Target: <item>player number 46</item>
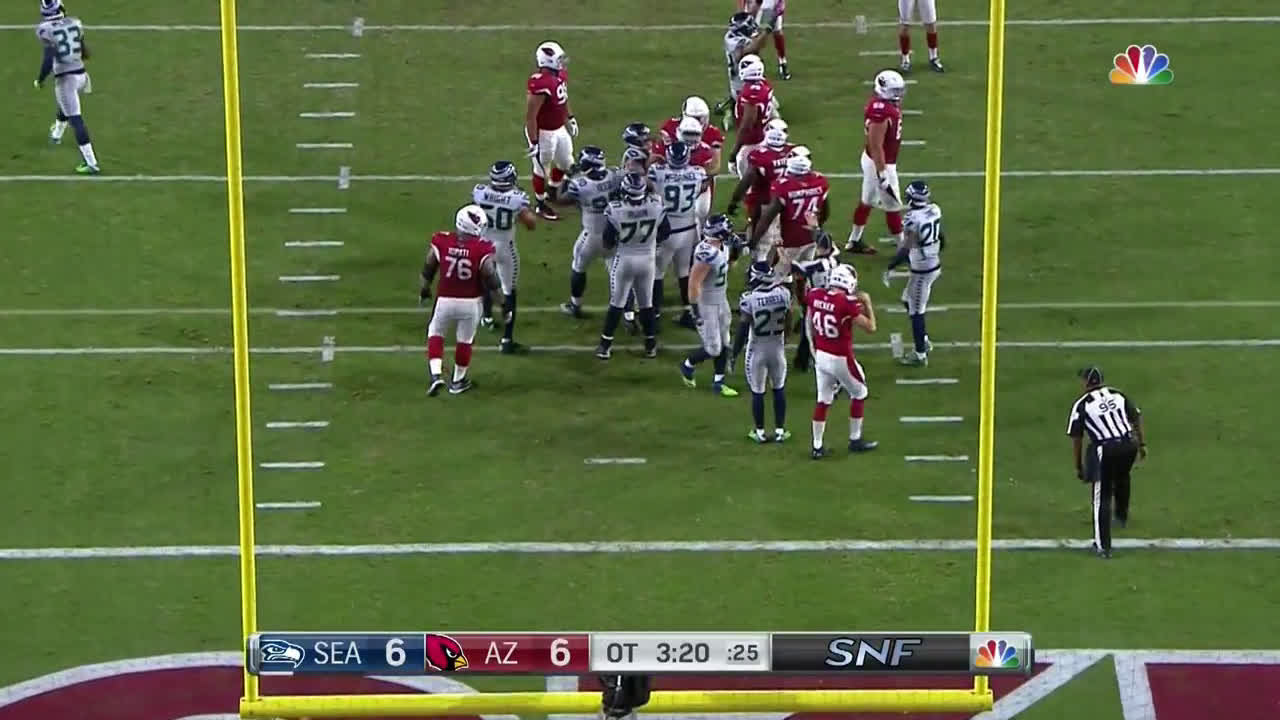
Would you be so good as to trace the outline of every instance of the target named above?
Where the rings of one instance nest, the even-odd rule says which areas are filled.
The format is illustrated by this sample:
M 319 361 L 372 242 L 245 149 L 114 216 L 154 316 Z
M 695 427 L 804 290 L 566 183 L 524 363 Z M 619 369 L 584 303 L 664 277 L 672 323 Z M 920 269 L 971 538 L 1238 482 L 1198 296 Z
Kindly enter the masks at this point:
M 464 281 L 472 279 L 472 266 L 469 258 L 457 258 L 446 255 L 444 258 L 446 266 L 445 271 L 445 277 L 453 277 Z
M 810 322 L 814 332 L 828 338 L 834 339 L 839 337 L 839 328 L 836 316 L 825 313 L 815 312 L 812 313 Z

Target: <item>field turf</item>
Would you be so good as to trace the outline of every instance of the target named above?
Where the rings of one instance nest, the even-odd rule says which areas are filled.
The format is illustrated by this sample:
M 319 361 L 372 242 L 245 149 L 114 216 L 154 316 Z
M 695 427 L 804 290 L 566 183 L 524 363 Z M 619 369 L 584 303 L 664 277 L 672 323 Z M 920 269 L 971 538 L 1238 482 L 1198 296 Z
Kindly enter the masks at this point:
M 322 469 L 256 471 L 258 502 L 320 502 L 318 509 L 258 511 L 259 543 L 296 544 L 973 538 L 974 504 L 912 502 L 908 496 L 975 494 L 986 30 L 983 3 L 959 0 L 942 7 L 944 76 L 927 72 L 920 29 L 904 127 L 902 182 L 927 176 L 945 213 L 949 241 L 928 324 L 937 348 L 927 369 L 899 369 L 882 343 L 910 326 L 878 279 L 885 256 L 855 261 L 881 313 L 878 336 L 859 338 L 871 389 L 865 432 L 882 444 L 875 454 L 845 457 L 843 413 L 832 413 L 826 462 L 807 459 L 813 376 L 793 373 L 788 382 L 790 443 L 757 447 L 748 442 L 749 400 L 740 374 L 736 401 L 684 389 L 675 368 L 697 335 L 669 325 L 659 360 L 643 360 L 631 338 L 607 365 L 592 356 L 608 282 L 602 264 L 591 267 L 585 321 L 561 316 L 577 214 L 522 234 L 519 339 L 541 351 L 506 358 L 483 330 L 471 372 L 479 387 L 466 396 L 426 399 L 422 345 L 428 309 L 415 307 L 416 277 L 430 231 L 447 228 L 475 179 L 497 158 L 520 159 L 523 85 L 535 43 L 554 37 L 571 55 L 570 93 L 583 135 L 616 158 L 626 122 L 661 123 L 691 93 L 718 101 L 725 83 L 717 29 L 653 30 L 650 23 L 720 25 L 731 2 L 565 3 L 557 22 L 614 29 L 370 30 L 358 38 L 336 29 L 259 29 L 276 25 L 526 24 L 547 22 L 548 5 L 521 0 L 344 0 L 295 4 L 240 0 L 240 38 L 255 463 L 321 461 Z M 1087 490 L 1074 479 L 1063 429 L 1081 365 L 1097 364 L 1144 409 L 1152 456 L 1135 471 L 1134 520 L 1119 538 L 1275 538 L 1280 506 L 1272 489 L 1276 290 L 1279 169 L 1265 149 L 1280 98 L 1257 73 L 1223 81 L 1222 68 L 1270 66 L 1274 22 L 1012 23 L 1007 38 L 1004 162 L 996 432 L 995 537 L 1087 539 Z M 51 96 L 29 89 L 39 48 L 26 30 L 0 29 L 0 84 L 12 90 L 2 119 L 0 289 L 0 465 L 8 469 L 0 549 L 233 545 L 236 502 L 223 115 L 216 31 L 99 29 L 103 25 L 217 25 L 214 4 L 103 1 L 78 6 L 95 52 L 85 111 L 105 176 L 74 180 L 75 144 L 45 145 Z M 900 549 L 870 552 L 557 553 L 265 558 L 260 565 L 261 625 L 268 628 L 647 629 L 965 629 L 973 623 L 973 553 Z M 1074 549 L 996 552 L 992 625 L 1030 632 L 1042 648 L 1280 648 L 1272 600 L 1280 556 L 1267 550 L 1122 550 L 1107 564 Z M 233 557 L 65 559 L 52 550 L 39 559 L 0 558 L 0 610 L 15 631 L 0 667 L 3 685 L 89 662 L 238 646 L 237 576 Z M 857 193 L 864 81 L 895 57 L 859 54 L 896 49 L 891 5 L 794 0 L 787 16 L 793 81 L 774 82 L 794 139 L 812 147 L 816 168 L 832 176 L 832 235 L 843 240 Z M 1013 5 L 1010 19 L 1244 16 L 1258 7 L 1246 1 L 1113 3 L 1030 0 Z M 1121 717 L 1111 674 L 1096 667 L 1020 718 Z M 1153 43 L 1170 56 L 1177 79 L 1167 87 L 1111 87 L 1110 58 L 1131 42 Z M 903 424 L 899 416 L 963 416 L 958 424 Z M 870 16 L 870 32 L 805 24 L 849 20 Z M 271 421 L 329 421 L 324 429 L 267 429 Z M 327 391 L 274 391 L 271 383 L 331 383 Z M 968 456 L 964 462 L 905 463 L 904 455 Z M 283 283 L 280 275 L 340 275 L 335 282 Z M 299 112 L 356 111 L 354 119 L 302 119 Z M 584 465 L 600 457 L 645 458 L 644 465 Z M 297 150 L 308 142 L 352 142 L 352 150 Z M 342 241 L 340 248 L 293 248 L 286 241 Z M 358 82 L 358 89 L 307 89 L 309 82 Z M 306 53 L 360 53 L 352 60 L 306 59 Z M 897 384 L 912 377 L 956 379 L 948 385 Z M 10 6 L 0 24 L 34 19 Z M 348 190 L 335 181 L 340 165 L 355 175 Z M 291 214 L 314 207 L 344 208 L 343 214 Z M 320 357 L 324 337 L 337 342 L 333 361 Z M 542 687 L 540 679 L 477 685 Z M 877 212 L 867 234 L 885 234 Z

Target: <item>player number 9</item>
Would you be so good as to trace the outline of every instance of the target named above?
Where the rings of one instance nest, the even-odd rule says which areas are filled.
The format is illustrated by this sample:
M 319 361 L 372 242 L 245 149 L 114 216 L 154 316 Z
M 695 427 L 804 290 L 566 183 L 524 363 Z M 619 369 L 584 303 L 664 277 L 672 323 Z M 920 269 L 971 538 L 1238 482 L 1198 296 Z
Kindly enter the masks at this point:
M 552 664 L 557 667 L 563 667 L 569 664 L 571 660 L 571 654 L 568 648 L 568 640 L 564 638 L 557 638 L 550 643 L 550 660 Z
M 401 666 L 405 662 L 406 656 L 403 647 L 403 640 L 399 638 L 394 638 L 387 642 L 385 650 L 385 656 L 386 662 L 389 666 L 396 667 Z

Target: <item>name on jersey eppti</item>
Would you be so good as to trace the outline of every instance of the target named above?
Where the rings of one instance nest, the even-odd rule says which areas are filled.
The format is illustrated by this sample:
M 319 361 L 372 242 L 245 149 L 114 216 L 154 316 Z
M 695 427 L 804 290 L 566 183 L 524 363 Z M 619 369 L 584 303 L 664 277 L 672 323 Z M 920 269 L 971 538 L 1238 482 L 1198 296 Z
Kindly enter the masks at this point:
M 1110 82 L 1115 85 L 1166 85 L 1172 83 L 1174 76 L 1168 55 L 1159 52 L 1154 45 L 1148 44 L 1143 46 L 1129 45 L 1124 53 L 1115 54 L 1109 76 Z

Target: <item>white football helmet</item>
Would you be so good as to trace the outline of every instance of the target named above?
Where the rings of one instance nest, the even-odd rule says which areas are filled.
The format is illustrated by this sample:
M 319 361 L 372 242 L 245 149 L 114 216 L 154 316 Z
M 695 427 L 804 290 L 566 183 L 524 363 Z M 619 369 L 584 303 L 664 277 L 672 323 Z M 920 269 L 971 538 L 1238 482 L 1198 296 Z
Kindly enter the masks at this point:
M 703 124 L 697 119 L 691 116 L 685 116 L 679 123 L 677 129 L 678 140 L 687 143 L 691 145 L 695 145 L 701 141 L 704 129 Z
M 557 42 L 547 41 L 539 45 L 535 52 L 535 59 L 537 67 L 560 71 L 568 64 L 569 59 L 563 48 Z
M 475 204 L 468 204 L 458 210 L 455 217 L 455 226 L 458 232 L 464 235 L 476 237 L 481 236 L 488 225 L 488 218 L 483 208 Z
M 829 275 L 827 283 L 828 288 L 836 289 L 851 295 L 857 291 L 857 278 L 856 273 L 851 265 L 841 264 L 834 268 Z
M 877 74 L 874 80 L 874 92 L 877 97 L 895 103 L 900 102 L 906 91 L 905 81 L 900 73 L 894 70 L 883 70 Z
M 809 149 L 804 146 L 796 146 L 788 155 L 786 159 L 786 173 L 790 175 L 805 175 L 812 171 L 812 162 Z
M 681 113 L 683 117 L 695 119 L 705 128 L 709 122 L 710 116 L 710 109 L 705 100 L 698 96 L 690 96 L 683 103 Z
M 768 122 L 765 127 L 764 138 L 764 144 L 769 147 L 776 149 L 784 147 L 787 143 L 788 139 L 788 124 L 779 117 Z
M 752 54 L 747 54 L 738 62 L 738 72 L 739 76 L 743 81 L 748 82 L 763 80 L 765 76 L 765 66 L 762 60 L 758 55 Z

